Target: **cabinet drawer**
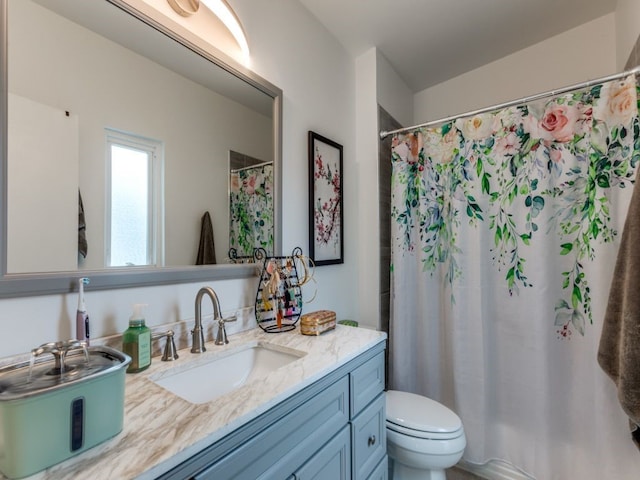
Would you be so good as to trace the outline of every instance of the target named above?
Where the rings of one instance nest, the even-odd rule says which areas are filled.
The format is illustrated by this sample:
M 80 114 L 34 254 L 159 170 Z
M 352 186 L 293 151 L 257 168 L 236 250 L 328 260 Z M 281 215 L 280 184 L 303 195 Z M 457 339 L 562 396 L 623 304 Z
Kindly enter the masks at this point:
M 194 476 L 195 480 L 209 479 L 213 480 L 236 479 L 286 478 L 302 464 L 304 455 L 317 450 L 336 434 L 348 421 L 347 401 L 348 389 L 347 377 L 343 378 L 257 435 L 211 466 Z
M 350 381 L 351 397 L 350 401 L 351 413 L 352 418 L 356 416 L 365 407 L 384 390 L 384 386 L 385 382 L 384 377 L 385 368 L 384 363 L 384 351 L 374 357 L 352 371 L 350 375 Z
M 364 409 L 352 422 L 352 460 L 353 478 L 356 480 L 362 480 L 367 479 L 385 456 L 386 452 L 385 394 L 381 394 Z
M 388 457 L 385 455 L 378 465 L 374 470 L 369 476 L 367 480 L 388 480 L 389 476 Z
M 349 480 L 351 477 L 351 458 L 350 431 L 349 426 L 345 426 L 341 432 L 309 459 L 295 474 L 292 478 L 296 480 Z

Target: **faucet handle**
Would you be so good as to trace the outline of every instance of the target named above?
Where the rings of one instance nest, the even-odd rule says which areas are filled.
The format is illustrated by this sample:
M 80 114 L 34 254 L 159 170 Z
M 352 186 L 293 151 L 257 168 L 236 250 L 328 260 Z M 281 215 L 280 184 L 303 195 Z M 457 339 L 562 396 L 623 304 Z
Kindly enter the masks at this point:
M 224 318 L 221 320 L 225 323 L 238 321 L 237 320 L 237 316 L 235 315 L 225 318 Z
M 225 327 L 225 323 L 237 321 L 237 316 L 234 315 L 226 318 L 219 317 L 217 320 L 218 322 L 218 329 L 216 338 L 215 343 L 217 345 L 223 345 L 229 343 L 227 336 Z
M 161 359 L 163 361 L 172 361 L 180 358 L 176 350 L 174 338 L 174 332 L 171 330 L 167 330 L 169 331 L 163 333 L 159 333 L 152 335 L 152 339 L 167 337 L 164 350 Z

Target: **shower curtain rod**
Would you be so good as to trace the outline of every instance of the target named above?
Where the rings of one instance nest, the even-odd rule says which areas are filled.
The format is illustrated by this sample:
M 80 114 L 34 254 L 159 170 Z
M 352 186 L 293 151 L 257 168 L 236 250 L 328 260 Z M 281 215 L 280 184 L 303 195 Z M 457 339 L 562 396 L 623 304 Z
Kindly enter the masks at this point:
M 264 162 L 247 166 L 246 167 L 242 167 L 235 169 L 230 169 L 231 172 L 234 173 L 259 167 L 268 165 L 272 165 L 274 163 L 271 161 L 266 161 L 268 162 Z
M 456 115 L 451 116 L 421 124 L 389 131 L 381 131 L 379 134 L 381 140 L 390 135 L 405 132 L 419 128 L 434 126 L 446 123 L 453 120 L 490 112 L 544 98 L 565 93 L 584 88 L 597 84 L 617 80 L 632 75 L 640 76 L 640 65 L 632 69 L 604 77 L 591 80 L 581 83 L 546 92 L 524 97 L 520 99 L 507 102 Z

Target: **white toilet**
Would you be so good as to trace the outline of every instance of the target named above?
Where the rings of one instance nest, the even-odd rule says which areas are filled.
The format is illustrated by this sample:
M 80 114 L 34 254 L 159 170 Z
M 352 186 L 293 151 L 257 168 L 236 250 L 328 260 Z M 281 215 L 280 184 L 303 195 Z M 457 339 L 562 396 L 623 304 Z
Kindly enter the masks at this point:
M 466 445 L 466 439 L 460 418 L 452 411 L 443 405 L 426 397 L 411 393 L 390 390 L 386 392 L 386 418 L 387 452 L 393 463 L 392 480 L 446 480 L 445 469 L 453 466 L 461 459 Z

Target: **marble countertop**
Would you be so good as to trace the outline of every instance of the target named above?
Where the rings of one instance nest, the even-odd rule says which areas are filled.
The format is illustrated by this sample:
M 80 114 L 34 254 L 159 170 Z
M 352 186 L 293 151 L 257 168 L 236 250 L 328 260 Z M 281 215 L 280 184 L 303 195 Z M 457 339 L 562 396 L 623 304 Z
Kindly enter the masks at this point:
M 301 390 L 385 339 L 386 334 L 372 330 L 338 325 L 336 329 L 317 336 L 302 336 L 297 328 L 290 332 L 269 335 L 258 328 L 230 336 L 228 345 L 218 346 L 211 343 L 206 344 L 207 352 L 192 355 L 188 349 L 178 351 L 180 358 L 173 362 L 163 362 L 155 356 L 149 369 L 139 374 L 126 374 L 124 425 L 123 431 L 115 437 L 99 445 L 33 476 L 28 479 L 65 479 L 90 478 L 94 480 L 109 479 L 151 479 L 167 471 L 295 393 Z M 248 343 L 266 342 L 274 346 L 306 352 L 304 356 L 258 380 L 252 381 L 208 403 L 192 404 L 152 382 L 172 369 L 180 369 L 192 363 L 201 363 L 218 356 L 228 354 Z

